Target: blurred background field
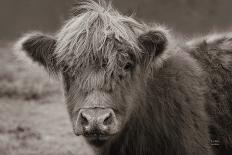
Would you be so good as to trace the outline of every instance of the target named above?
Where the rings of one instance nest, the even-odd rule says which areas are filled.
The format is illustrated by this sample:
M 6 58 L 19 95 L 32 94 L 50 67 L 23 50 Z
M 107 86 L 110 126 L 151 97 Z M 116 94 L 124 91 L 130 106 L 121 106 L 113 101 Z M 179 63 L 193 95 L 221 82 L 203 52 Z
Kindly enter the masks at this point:
M 206 33 L 212 30 L 222 30 L 230 29 L 232 24 L 232 18 L 231 14 L 232 0 L 112 0 L 115 7 L 125 14 L 129 15 L 135 13 L 137 17 L 148 22 L 154 21 L 160 23 L 166 24 L 173 28 L 175 31 L 182 32 L 187 35 L 192 34 Z M 81 1 L 79 0 L 9 0 L 0 0 L 0 40 L 11 40 L 21 35 L 22 33 L 33 30 L 39 30 L 47 32 L 54 32 L 59 28 L 62 23 L 62 21 L 67 19 L 69 12 L 69 8 L 71 8 L 73 1 Z
M 22 62 L 14 56 L 19 51 L 14 51 L 12 47 L 15 40 L 24 33 L 33 30 L 54 33 L 59 29 L 63 21 L 68 18 L 69 8 L 72 6 L 73 0 L 22 0 L 18 1 L 14 0 L 0 0 L 0 96 L 0 155 L 92 155 L 91 151 L 85 143 L 82 138 L 76 136 L 72 133 L 72 129 L 64 102 L 61 80 L 53 80 L 41 67 L 36 64 L 28 64 Z M 167 25 L 172 28 L 175 32 L 181 33 L 185 37 L 208 33 L 212 31 L 219 31 L 230 30 L 232 25 L 232 18 L 231 14 L 232 0 L 135 0 L 112 0 L 115 7 L 125 14 L 129 15 L 135 12 L 136 18 L 149 22 L 153 21 Z

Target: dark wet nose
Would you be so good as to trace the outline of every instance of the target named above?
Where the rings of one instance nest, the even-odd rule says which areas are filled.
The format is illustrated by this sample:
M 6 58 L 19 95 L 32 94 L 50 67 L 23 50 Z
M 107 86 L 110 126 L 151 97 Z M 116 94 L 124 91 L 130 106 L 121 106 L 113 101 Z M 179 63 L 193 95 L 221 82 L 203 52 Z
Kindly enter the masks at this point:
M 84 136 L 90 136 L 109 135 L 114 134 L 117 130 L 118 129 L 118 125 L 116 117 L 114 112 L 112 109 L 94 108 L 91 108 L 87 109 L 81 109 L 79 113 L 78 120 L 77 119 L 79 127 L 81 127 Z

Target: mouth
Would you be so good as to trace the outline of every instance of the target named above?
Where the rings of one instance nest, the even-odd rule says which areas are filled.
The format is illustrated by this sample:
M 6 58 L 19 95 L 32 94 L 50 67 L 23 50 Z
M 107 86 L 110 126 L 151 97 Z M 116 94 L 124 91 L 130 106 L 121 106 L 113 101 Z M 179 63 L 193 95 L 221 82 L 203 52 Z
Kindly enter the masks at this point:
M 101 147 L 106 144 L 106 143 L 111 137 L 111 135 L 102 135 L 95 134 L 91 135 L 84 135 L 84 136 L 90 145 L 92 145 L 96 147 Z

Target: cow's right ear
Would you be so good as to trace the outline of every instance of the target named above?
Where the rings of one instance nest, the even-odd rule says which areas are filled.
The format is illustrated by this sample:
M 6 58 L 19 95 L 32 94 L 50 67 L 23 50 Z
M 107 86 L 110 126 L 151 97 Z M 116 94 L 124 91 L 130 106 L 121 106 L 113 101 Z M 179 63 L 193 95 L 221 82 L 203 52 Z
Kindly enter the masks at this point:
M 18 53 L 18 55 L 23 54 L 21 55 L 25 54 L 32 60 L 39 63 L 41 65 L 50 72 L 52 72 L 51 71 L 56 73 L 58 70 L 56 63 L 56 60 L 54 54 L 55 49 L 56 45 L 56 38 L 55 40 L 52 36 L 41 34 L 43 33 L 31 33 L 24 36 L 16 43 L 15 50 L 17 50 L 17 52 L 24 52 L 22 53 Z

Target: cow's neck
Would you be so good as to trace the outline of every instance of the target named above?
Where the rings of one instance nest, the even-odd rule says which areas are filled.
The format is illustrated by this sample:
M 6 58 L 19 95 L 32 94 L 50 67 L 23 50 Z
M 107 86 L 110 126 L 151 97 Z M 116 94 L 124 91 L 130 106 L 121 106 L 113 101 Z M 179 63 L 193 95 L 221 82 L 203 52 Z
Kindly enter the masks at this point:
M 102 154 L 100 155 L 148 155 L 156 153 L 157 154 L 163 154 L 160 151 L 163 146 L 161 144 L 163 143 L 156 141 L 156 140 L 161 138 L 163 136 L 154 133 L 153 129 L 148 127 L 150 126 L 148 125 L 145 126 L 141 121 L 145 121 L 143 120 L 132 119 L 128 124 L 128 126 L 121 132 L 122 134 L 118 137 L 111 143 L 107 146 L 105 148 Z M 157 137 L 160 136 L 162 136 L 161 137 Z M 160 149 L 155 149 L 158 148 Z
M 178 139 L 173 140 L 167 135 L 165 135 L 163 123 L 159 119 L 156 115 L 159 115 L 158 111 L 151 111 L 155 109 L 150 106 L 154 106 L 154 103 L 145 103 L 140 105 L 144 107 L 139 107 L 135 113 L 136 115 L 132 114 L 132 118 L 128 122 L 125 128 L 121 133 L 121 135 L 116 138 L 113 142 L 106 146 L 102 154 L 100 155 L 141 155 L 164 154 L 168 155 L 167 151 L 172 153 L 173 155 L 178 154 L 180 144 Z

